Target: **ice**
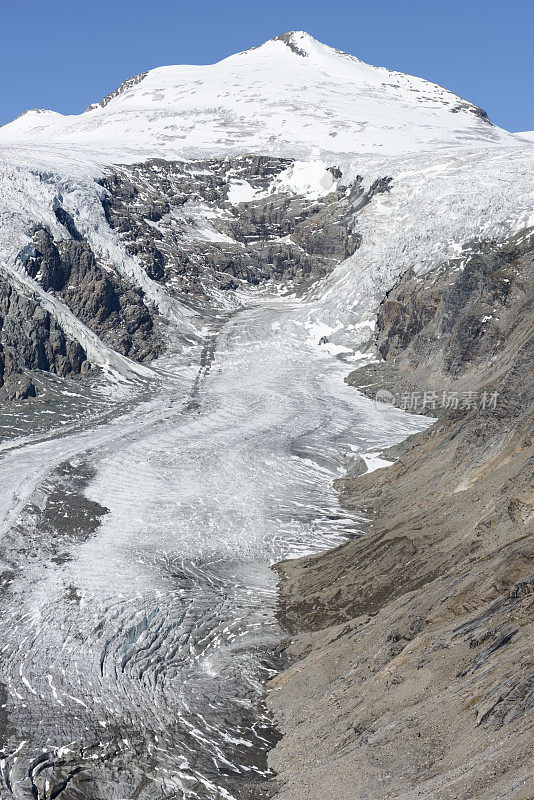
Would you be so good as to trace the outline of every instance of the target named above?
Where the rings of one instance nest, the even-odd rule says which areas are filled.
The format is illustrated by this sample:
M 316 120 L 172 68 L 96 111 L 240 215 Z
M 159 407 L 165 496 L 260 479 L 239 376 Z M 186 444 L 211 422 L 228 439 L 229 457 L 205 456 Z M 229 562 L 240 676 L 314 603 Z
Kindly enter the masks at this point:
M 360 457 L 364 460 L 367 470 L 367 474 L 374 471 L 391 465 L 393 462 L 387 460 L 380 457 L 380 453 L 368 452 L 370 453 L 362 453 Z
M 243 202 L 248 202 L 258 195 L 258 190 L 254 189 L 246 180 L 235 179 L 230 182 L 228 192 L 228 200 L 233 204 L 237 204 Z
M 288 191 L 294 194 L 303 195 L 311 199 L 316 199 L 331 192 L 336 186 L 337 182 L 325 163 L 319 159 L 314 161 L 295 161 L 293 165 L 283 172 L 275 182 L 272 191 Z
M 249 308 L 210 326 L 217 345 L 209 370 L 203 370 L 194 405 L 170 383 L 159 383 L 146 399 L 134 401 L 117 426 L 113 420 L 41 442 L 30 441 L 3 453 L 4 532 L 11 564 L 19 558 L 24 566 L 12 588 L 12 598 L 0 623 L 0 634 L 5 645 L 3 678 L 22 701 L 10 717 L 21 729 L 30 726 L 33 734 L 16 762 L 9 756 L 5 772 L 14 786 L 18 773 L 44 744 L 49 762 L 60 759 L 100 742 L 92 755 L 112 800 L 122 796 L 139 768 L 157 792 L 192 786 L 191 798 L 216 797 L 227 791 L 217 778 L 223 766 L 248 774 L 259 774 L 239 753 L 268 747 L 268 729 L 244 723 L 243 715 L 256 714 L 262 668 L 256 658 L 275 644 L 281 634 L 275 621 L 276 578 L 269 568 L 274 561 L 323 549 L 361 531 L 362 519 L 339 508 L 331 483 L 354 452 L 374 452 L 426 426 L 429 421 L 391 409 L 381 412 L 342 381 L 347 367 L 311 340 L 306 325 L 294 323 L 295 313 L 309 314 L 308 302 L 254 296 Z M 53 490 L 55 466 L 67 463 L 88 467 L 92 475 L 83 496 L 107 510 L 94 534 L 71 539 L 51 538 L 33 510 Z M 118 777 L 106 749 L 118 739 L 132 756 Z M 76 509 L 76 491 L 70 490 L 63 499 L 63 510 Z M 28 560 L 24 536 L 29 535 L 37 548 Z M 33 643 L 21 648 L 21 632 Z M 151 748 L 157 731 L 160 745 Z
M 478 242 L 487 239 L 504 239 L 532 224 L 532 189 L 531 176 L 534 165 L 534 152 L 529 146 L 520 150 L 497 146 L 486 150 L 444 149 L 430 158 L 427 154 L 401 156 L 382 160 L 355 161 L 351 170 L 364 175 L 367 185 L 382 174 L 392 177 L 391 191 L 376 197 L 358 214 L 358 229 L 362 236 L 362 244 L 355 254 L 340 264 L 315 290 L 320 301 L 310 308 L 305 324 L 327 331 L 330 342 L 352 348 L 368 340 L 375 308 L 384 293 L 402 273 L 411 268 L 419 276 L 452 260 L 460 270 Z

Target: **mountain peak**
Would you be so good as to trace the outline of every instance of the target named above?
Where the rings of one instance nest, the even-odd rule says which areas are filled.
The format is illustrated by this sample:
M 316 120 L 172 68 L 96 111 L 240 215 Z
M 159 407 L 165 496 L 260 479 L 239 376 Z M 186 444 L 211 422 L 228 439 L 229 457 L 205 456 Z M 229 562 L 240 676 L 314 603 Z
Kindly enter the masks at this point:
M 214 64 L 163 66 L 130 78 L 99 102 L 90 106 L 85 114 L 67 116 L 32 112 L 0 129 L 0 141 L 28 141 L 54 144 L 62 142 L 104 151 L 117 159 L 149 157 L 186 158 L 211 154 L 236 155 L 255 153 L 316 159 L 321 153 L 346 157 L 368 153 L 386 155 L 458 144 L 489 143 L 516 138 L 490 125 L 482 110 L 442 87 L 422 79 L 369 64 L 336 48 L 323 44 L 305 31 L 289 31 Z
M 306 44 L 317 41 L 309 34 L 304 31 L 291 31 L 274 37 L 271 41 L 281 41 L 295 54 L 302 57 L 308 57 L 309 53 L 309 49 L 306 48 Z

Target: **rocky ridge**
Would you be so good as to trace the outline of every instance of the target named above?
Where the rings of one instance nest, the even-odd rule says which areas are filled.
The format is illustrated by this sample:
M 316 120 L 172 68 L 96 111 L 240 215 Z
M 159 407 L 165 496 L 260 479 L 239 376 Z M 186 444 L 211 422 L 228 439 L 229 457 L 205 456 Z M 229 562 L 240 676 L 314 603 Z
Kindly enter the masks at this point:
M 361 240 L 357 230 L 357 214 L 375 194 L 388 190 L 389 180 L 376 181 L 368 190 L 364 190 L 362 177 L 345 186 L 340 181 L 342 174 L 338 167 L 323 168 L 319 192 L 310 196 L 291 187 L 291 177 L 297 166 L 292 159 L 245 156 L 237 159 L 214 159 L 189 162 L 171 162 L 156 159 L 111 170 L 101 183 L 107 191 L 104 203 L 107 222 L 119 235 L 130 253 L 140 258 L 148 275 L 187 302 L 208 296 L 218 289 L 235 289 L 243 285 L 257 285 L 270 281 L 301 290 L 323 276 L 356 251 Z

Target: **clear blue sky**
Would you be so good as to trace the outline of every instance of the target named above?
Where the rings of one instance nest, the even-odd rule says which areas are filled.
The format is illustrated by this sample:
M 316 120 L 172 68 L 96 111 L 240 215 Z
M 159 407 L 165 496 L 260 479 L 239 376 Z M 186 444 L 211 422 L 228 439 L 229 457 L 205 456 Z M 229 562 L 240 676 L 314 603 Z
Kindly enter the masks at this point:
M 326 43 L 349 52 L 369 62 L 425 77 L 441 84 L 486 109 L 494 122 L 510 130 L 534 130 L 533 32 L 534 28 L 534 0 L 321 0 L 286 0 L 251 0 L 247 3 L 240 0 L 84 0 L 0 0 L 0 69 L 1 83 L 0 124 L 6 123 L 30 107 L 50 108 L 63 113 L 80 113 L 91 102 L 101 99 L 129 76 L 164 64 L 211 63 L 289 30 L 305 30 Z

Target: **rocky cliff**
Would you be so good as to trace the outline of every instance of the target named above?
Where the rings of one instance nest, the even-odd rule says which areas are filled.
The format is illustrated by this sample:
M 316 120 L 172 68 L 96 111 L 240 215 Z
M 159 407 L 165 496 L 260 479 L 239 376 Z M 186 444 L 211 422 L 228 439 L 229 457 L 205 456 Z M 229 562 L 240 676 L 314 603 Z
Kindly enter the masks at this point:
M 33 232 L 33 249 L 25 264 L 28 274 L 37 281 L 44 290 L 61 299 L 78 319 L 97 333 L 101 339 L 118 352 L 140 362 L 149 362 L 162 350 L 162 343 L 154 327 L 154 309 L 149 307 L 145 301 L 142 290 L 127 281 L 116 273 L 105 269 L 98 261 L 87 242 L 73 238 L 54 242 L 49 231 L 37 225 Z
M 488 241 L 458 263 L 445 265 L 421 279 L 405 273 L 378 308 L 377 346 L 385 361 L 351 374 L 349 382 L 369 393 L 385 387 L 401 406 L 416 395 L 427 398 L 426 412 L 440 416 L 433 427 L 391 450 L 392 467 L 336 482 L 342 503 L 372 516 L 370 531 L 333 551 L 280 565 L 281 619 L 294 637 L 286 653 L 293 665 L 272 683 L 269 702 L 284 736 L 270 759 L 278 775 L 278 800 L 331 797 L 337 799 L 374 798 L 462 800 L 531 800 L 534 788 L 528 766 L 534 706 L 534 676 L 531 648 L 533 632 L 533 526 L 532 353 L 534 243 L 531 229 L 502 244 Z
M 208 296 L 216 289 L 235 289 L 243 285 L 261 285 L 269 281 L 301 289 L 323 276 L 356 251 L 361 240 L 356 228 L 357 211 L 365 206 L 374 195 L 388 190 L 388 180 L 377 181 L 366 191 L 360 178 L 338 188 L 341 171 L 335 166 L 322 170 L 320 194 L 310 196 L 287 185 L 295 168 L 294 160 L 261 156 L 245 156 L 240 158 L 198 160 L 191 162 L 155 160 L 111 170 L 101 182 L 107 193 L 103 201 L 107 222 L 120 236 L 129 252 L 140 259 L 149 276 L 188 303 Z
M 145 301 L 142 290 L 100 263 L 88 244 L 78 232 L 71 217 L 59 206 L 55 215 L 69 234 L 68 238 L 55 241 L 46 227 L 36 223 L 32 232 L 32 243 L 20 256 L 27 273 L 47 294 L 63 303 L 82 323 L 93 331 L 114 350 L 138 362 L 149 362 L 163 350 L 162 338 L 155 326 L 156 310 Z M 82 346 L 63 325 L 61 319 L 45 307 L 39 293 L 12 281 L 6 276 L 0 279 L 0 400 L 24 400 L 37 394 L 39 382 L 35 380 L 35 371 L 53 373 L 61 377 L 84 374 L 91 369 L 90 359 Z
M 38 303 L 37 299 L 29 294 L 22 293 L 5 278 L 0 276 L 0 400 L 19 400 L 35 396 L 36 388 L 31 376 L 31 371 L 36 370 L 53 372 L 62 377 L 87 371 L 90 367 L 85 351 L 78 342 L 66 335 L 54 317 Z

